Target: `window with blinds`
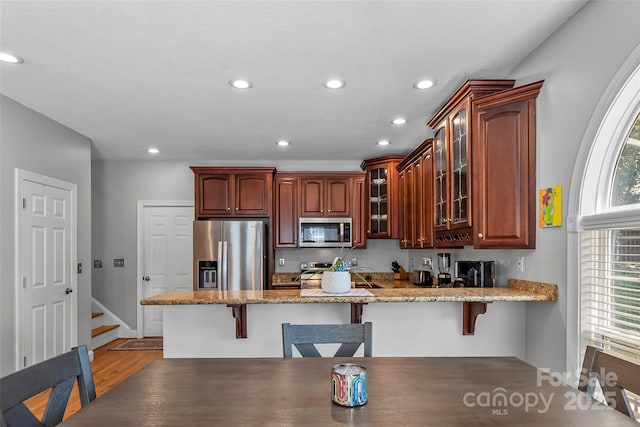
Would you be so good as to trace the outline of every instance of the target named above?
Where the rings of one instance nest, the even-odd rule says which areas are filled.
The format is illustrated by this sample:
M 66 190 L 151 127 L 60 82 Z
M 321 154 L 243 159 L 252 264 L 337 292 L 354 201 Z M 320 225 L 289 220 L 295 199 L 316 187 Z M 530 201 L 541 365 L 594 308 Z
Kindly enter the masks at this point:
M 583 345 L 589 344 L 636 359 L 640 360 L 640 228 L 627 228 L 625 229 L 609 229 L 585 231 L 582 235 L 581 256 L 582 323 Z
M 620 354 L 640 362 L 640 228 L 613 228 L 585 231 L 581 234 L 581 300 L 582 348 L 589 344 L 615 354 Z M 640 396 L 627 392 L 635 416 L 640 416 Z M 596 391 L 594 396 L 604 401 L 601 392 Z

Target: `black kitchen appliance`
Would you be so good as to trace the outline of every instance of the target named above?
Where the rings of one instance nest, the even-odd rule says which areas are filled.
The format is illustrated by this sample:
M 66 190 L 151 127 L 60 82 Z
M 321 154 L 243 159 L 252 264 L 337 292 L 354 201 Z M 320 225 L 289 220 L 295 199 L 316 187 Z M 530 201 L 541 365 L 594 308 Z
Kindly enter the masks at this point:
M 457 280 L 461 279 L 465 287 L 495 287 L 495 261 L 456 261 L 454 265 L 454 275 Z
M 439 272 L 438 277 L 438 286 L 446 285 L 452 282 L 451 274 L 449 272 L 451 264 L 451 259 L 449 253 L 438 253 L 437 256 L 438 268 Z
M 412 283 L 416 285 L 425 286 L 433 286 L 433 279 L 432 274 L 430 270 L 414 270 L 412 274 Z

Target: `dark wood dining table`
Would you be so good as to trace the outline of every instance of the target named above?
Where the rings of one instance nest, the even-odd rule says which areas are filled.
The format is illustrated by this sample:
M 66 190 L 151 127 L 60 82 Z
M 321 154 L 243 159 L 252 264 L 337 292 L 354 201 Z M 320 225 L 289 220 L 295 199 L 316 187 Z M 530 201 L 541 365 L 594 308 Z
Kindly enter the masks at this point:
M 351 425 L 436 426 L 600 426 L 637 425 L 629 418 L 555 379 L 515 357 L 462 357 L 388 358 L 375 357 L 371 358 L 291 358 L 161 359 L 153 362 L 63 422 L 64 426 L 179 426 Z M 334 365 L 346 362 L 366 366 L 368 379 L 368 401 L 364 406 L 349 408 L 336 405 L 331 401 L 331 370 Z

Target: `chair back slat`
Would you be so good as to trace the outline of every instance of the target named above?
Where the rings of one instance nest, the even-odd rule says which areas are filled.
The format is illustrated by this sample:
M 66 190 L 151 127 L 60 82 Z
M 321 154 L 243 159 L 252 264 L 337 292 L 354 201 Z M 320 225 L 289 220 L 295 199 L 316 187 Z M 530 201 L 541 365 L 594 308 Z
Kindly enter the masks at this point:
M 613 355 L 591 346 L 587 346 L 583 368 L 590 363 L 589 376 L 595 376 L 599 383 L 605 398 L 608 404 L 620 412 L 634 419 L 636 419 L 625 391 L 629 391 L 636 394 L 640 394 L 640 364 Z M 586 359 L 590 357 L 590 362 Z
M 2 414 L 4 425 L 3 423 L 3 427 L 10 426 L 33 427 L 42 427 L 43 424 L 39 421 L 23 403 L 21 403 L 9 409 Z
M 68 352 L 23 369 L 0 379 L 0 407 L 3 418 L 3 427 L 5 422 L 8 427 L 17 426 L 39 425 L 52 426 L 61 422 L 66 408 L 73 385 L 77 380 L 82 408 L 96 398 L 95 388 L 86 346 L 82 345 Z M 30 413 L 23 403 L 27 399 L 48 389 L 52 390 L 41 423 Z
M 288 323 L 282 324 L 283 340 L 283 353 L 284 357 L 288 358 L 292 357 L 292 346 L 295 346 L 303 357 L 322 357 L 314 344 L 337 343 L 342 344 L 333 357 L 352 357 L 360 346 L 364 343 L 364 353 L 365 357 L 370 357 L 372 353 L 372 325 L 370 321 L 363 324 L 335 324 L 313 325 L 293 325 Z

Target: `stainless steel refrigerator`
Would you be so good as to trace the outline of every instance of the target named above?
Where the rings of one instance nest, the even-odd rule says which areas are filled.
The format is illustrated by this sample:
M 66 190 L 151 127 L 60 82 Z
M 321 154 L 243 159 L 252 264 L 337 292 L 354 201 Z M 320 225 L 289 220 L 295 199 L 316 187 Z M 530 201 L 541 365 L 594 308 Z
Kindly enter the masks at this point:
M 264 288 L 267 262 L 266 239 L 266 230 L 264 222 L 249 220 L 194 220 L 193 237 L 194 276 L 194 289 L 243 290 L 258 290 Z

